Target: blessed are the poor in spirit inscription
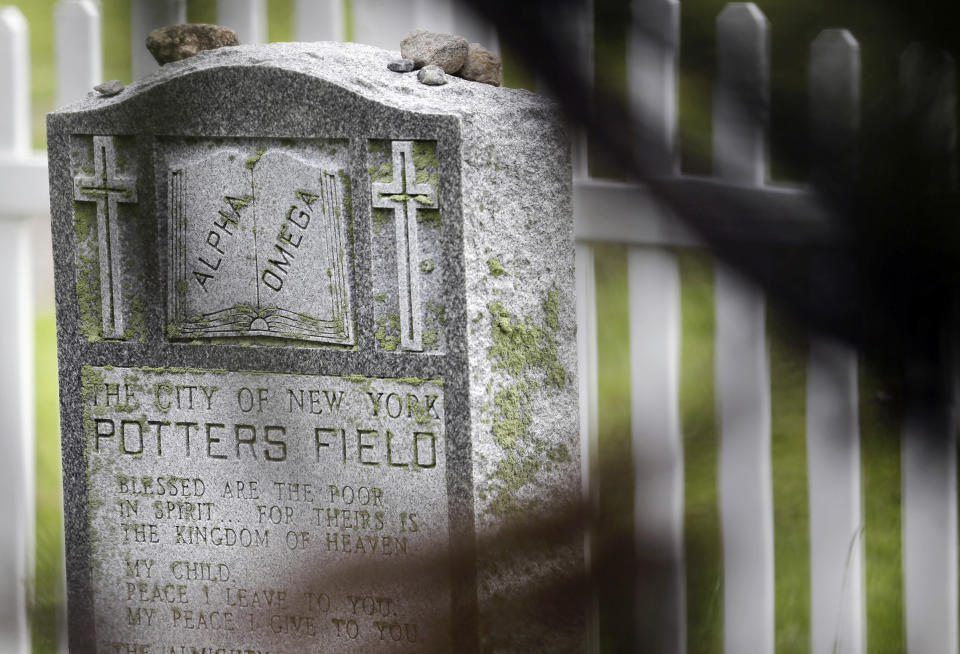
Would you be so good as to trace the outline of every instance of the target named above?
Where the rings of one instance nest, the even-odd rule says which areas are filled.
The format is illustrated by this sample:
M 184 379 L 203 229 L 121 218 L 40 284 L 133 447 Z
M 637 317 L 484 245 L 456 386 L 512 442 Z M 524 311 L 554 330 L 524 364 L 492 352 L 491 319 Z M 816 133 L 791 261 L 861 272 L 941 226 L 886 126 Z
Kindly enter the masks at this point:
M 92 544 L 106 544 L 92 557 L 98 637 L 104 651 L 179 654 L 198 652 L 301 652 L 389 644 L 402 651 L 444 649 L 446 620 L 436 598 L 447 590 L 446 570 L 431 563 L 446 550 L 447 530 L 443 388 L 437 381 L 371 379 L 254 373 L 86 367 L 83 376 Z

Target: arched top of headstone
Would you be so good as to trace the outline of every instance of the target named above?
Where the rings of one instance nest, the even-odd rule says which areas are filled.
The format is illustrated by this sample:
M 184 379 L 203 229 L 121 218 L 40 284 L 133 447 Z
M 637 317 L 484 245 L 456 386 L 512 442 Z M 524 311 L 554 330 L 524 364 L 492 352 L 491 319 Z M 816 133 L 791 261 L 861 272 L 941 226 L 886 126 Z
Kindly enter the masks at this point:
M 514 111 L 521 112 L 552 110 L 553 103 L 526 91 L 492 86 L 448 75 L 443 86 L 429 86 L 418 81 L 417 72 L 398 73 L 388 70 L 387 64 L 398 57 L 398 53 L 366 45 L 353 43 L 316 42 L 312 43 L 281 43 L 227 47 L 202 52 L 188 59 L 171 63 L 131 85 L 121 94 L 108 98 L 95 95 L 65 107 L 54 114 L 92 111 L 129 106 L 136 99 L 149 97 L 155 113 L 162 113 L 167 107 L 157 106 L 157 92 L 175 86 L 175 93 L 165 93 L 172 109 L 188 106 L 197 109 L 203 106 L 226 107 L 242 98 L 249 99 L 258 95 L 268 102 L 268 94 L 279 88 L 301 93 L 299 104 L 321 110 L 316 104 L 332 99 L 318 94 L 318 88 L 328 85 L 383 106 L 421 113 L 462 115 L 495 114 L 501 117 Z M 246 71 L 246 84 L 240 86 L 240 71 Z M 196 92 L 185 95 L 186 88 Z

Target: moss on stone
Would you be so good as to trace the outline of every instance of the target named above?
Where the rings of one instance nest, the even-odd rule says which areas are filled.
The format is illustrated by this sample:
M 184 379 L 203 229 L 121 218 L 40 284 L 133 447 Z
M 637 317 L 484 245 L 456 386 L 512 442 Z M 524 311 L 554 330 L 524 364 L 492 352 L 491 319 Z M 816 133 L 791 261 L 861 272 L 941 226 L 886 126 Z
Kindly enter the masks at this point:
M 260 159 L 266 152 L 268 148 L 262 147 L 258 149 L 256 154 L 252 156 L 247 158 L 245 165 L 249 170 L 253 170 Z
M 132 340 L 136 339 L 142 343 L 146 343 L 146 329 L 145 304 L 141 296 L 134 295 L 128 298 L 128 304 L 130 311 L 130 318 L 126 329 L 123 336 L 123 340 Z
M 527 383 L 523 382 L 518 382 L 499 391 L 494 397 L 495 415 L 492 431 L 497 444 L 504 449 L 510 450 L 515 449 L 520 441 L 526 440 L 528 427 L 532 424 L 532 420 L 525 409 L 530 400 Z
M 568 446 L 564 443 L 558 443 L 555 447 L 547 449 L 546 456 L 552 461 L 558 463 L 564 463 L 570 461 L 570 454 Z
M 503 266 L 500 261 L 498 257 L 493 257 L 487 260 L 487 264 L 490 274 L 494 276 L 494 277 L 498 277 L 509 274 Z
M 528 314 L 521 321 L 500 302 L 493 302 L 488 307 L 490 317 L 492 343 L 488 352 L 492 371 L 501 371 L 511 380 L 500 384 L 494 395 L 491 430 L 494 440 L 507 453 L 491 475 L 489 491 L 492 498 L 487 510 L 502 517 L 515 513 L 521 508 L 515 494 L 519 489 L 532 482 L 547 461 L 560 462 L 569 460 L 569 450 L 563 443 L 549 449 L 543 440 L 531 437 L 528 431 L 533 422 L 529 410 L 535 390 L 542 386 L 560 388 L 567 382 L 569 375 L 559 360 L 555 333 L 559 325 L 557 316 L 559 295 L 555 288 L 550 290 L 542 302 L 544 317 L 538 321 Z
M 102 324 L 102 306 L 101 299 L 99 258 L 94 254 L 90 255 L 78 254 L 76 287 L 79 317 L 79 330 L 92 343 L 103 339 Z
M 423 425 L 427 424 L 431 422 L 431 418 L 425 407 L 418 403 L 408 403 L 407 407 L 410 413 L 411 413 L 418 424 Z
M 412 156 L 414 165 L 416 172 L 415 183 L 420 184 L 425 182 L 437 186 L 439 185 L 439 162 L 437 154 L 436 141 L 414 141 L 412 144 Z
M 431 226 L 435 229 L 440 230 L 441 228 L 441 213 L 439 209 L 422 209 L 422 208 L 417 211 L 417 220 L 418 224 L 423 224 Z
M 420 264 L 420 269 L 423 273 L 428 274 L 432 273 L 435 269 L 435 262 L 431 259 L 425 259 Z
M 400 343 L 400 318 L 398 314 L 392 313 L 379 316 L 377 320 L 378 327 L 375 332 L 375 336 L 382 349 L 386 351 L 396 351 Z
M 554 331 L 559 330 L 559 296 L 557 288 L 553 287 L 548 291 L 547 296 L 544 300 L 542 305 L 546 324 Z
M 522 510 L 516 498 L 516 492 L 533 481 L 542 464 L 541 460 L 534 457 L 521 457 L 513 452 L 509 452 L 506 457 L 499 461 L 495 470 L 492 474 L 493 479 L 499 481 L 499 486 L 496 494 L 489 506 L 489 511 L 494 514 L 504 516 L 517 515 Z
M 381 233 L 383 226 L 391 222 L 393 217 L 392 211 L 380 208 L 374 208 L 372 211 L 373 231 L 375 235 Z
M 493 302 L 488 308 L 491 316 L 493 344 L 488 351 L 488 356 L 493 364 L 493 370 L 504 370 L 512 376 L 519 378 L 532 371 L 538 370 L 543 373 L 545 383 L 559 388 L 566 382 L 567 373 L 558 359 L 558 347 L 553 334 L 538 325 L 528 316 L 523 321 L 515 320 L 512 314 L 499 302 Z

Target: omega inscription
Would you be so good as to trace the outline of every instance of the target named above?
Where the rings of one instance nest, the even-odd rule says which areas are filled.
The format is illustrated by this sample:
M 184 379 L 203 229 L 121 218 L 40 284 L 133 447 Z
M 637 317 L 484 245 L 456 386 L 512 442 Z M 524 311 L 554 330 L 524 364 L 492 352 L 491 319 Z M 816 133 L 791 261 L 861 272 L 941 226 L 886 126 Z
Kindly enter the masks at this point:
M 190 653 L 194 651 L 284 653 L 343 651 L 384 652 L 449 652 L 450 579 L 447 566 L 441 563 L 449 549 L 443 381 L 190 370 L 84 367 L 82 384 L 92 585 L 98 652 Z
M 229 145 L 204 142 L 169 158 L 166 165 L 170 246 L 169 338 L 180 339 L 215 337 L 262 337 L 350 345 L 354 343 L 349 286 L 351 256 L 349 202 L 350 187 L 344 159 L 346 144 L 334 140 L 307 148 L 289 143 L 251 143 L 238 139 Z

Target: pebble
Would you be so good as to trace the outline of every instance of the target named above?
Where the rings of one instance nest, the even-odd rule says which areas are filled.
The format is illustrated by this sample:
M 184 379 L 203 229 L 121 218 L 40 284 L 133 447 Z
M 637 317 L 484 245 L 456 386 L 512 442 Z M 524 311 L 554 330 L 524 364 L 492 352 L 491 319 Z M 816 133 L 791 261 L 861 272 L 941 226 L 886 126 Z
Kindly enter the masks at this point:
M 443 85 L 447 83 L 446 75 L 441 67 L 434 65 L 427 65 L 419 70 L 418 75 L 418 80 L 422 83 L 426 85 L 436 86 Z
M 197 54 L 202 51 L 227 46 L 239 45 L 239 40 L 236 32 L 229 28 L 217 25 L 196 23 L 169 26 L 152 30 L 146 40 L 146 46 L 160 65 L 188 58 Z
M 457 73 L 460 78 L 497 86 L 502 85 L 502 64 L 500 58 L 495 54 L 486 49 L 478 43 L 470 43 L 465 63 Z
M 391 61 L 387 65 L 388 69 L 394 72 L 405 73 L 414 70 L 415 65 L 413 60 L 408 58 L 403 58 Z
M 469 42 L 463 37 L 417 29 L 408 33 L 401 41 L 401 53 L 404 58 L 412 59 L 416 68 L 432 65 L 440 66 L 445 73 L 452 74 L 457 72 L 463 65 L 469 49 Z
M 125 85 L 119 80 L 113 79 L 95 86 L 94 89 L 101 97 L 111 97 L 119 94 L 125 89 Z

